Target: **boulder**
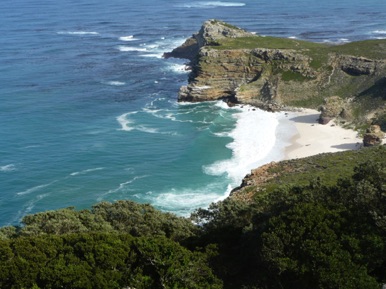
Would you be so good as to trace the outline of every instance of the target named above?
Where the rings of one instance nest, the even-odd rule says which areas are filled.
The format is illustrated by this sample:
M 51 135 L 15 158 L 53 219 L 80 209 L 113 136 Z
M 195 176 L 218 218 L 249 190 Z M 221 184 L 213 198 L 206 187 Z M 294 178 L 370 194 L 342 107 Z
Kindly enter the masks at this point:
M 324 125 L 326 124 L 331 120 L 342 115 L 345 110 L 345 103 L 343 99 L 338 96 L 333 96 L 326 98 L 324 101 L 324 105 L 321 106 L 319 110 L 321 111 L 321 114 L 319 118 L 319 123 Z
M 385 134 L 381 129 L 379 125 L 371 125 L 366 131 L 363 138 L 363 145 L 366 147 L 372 146 L 381 145 L 385 136 Z

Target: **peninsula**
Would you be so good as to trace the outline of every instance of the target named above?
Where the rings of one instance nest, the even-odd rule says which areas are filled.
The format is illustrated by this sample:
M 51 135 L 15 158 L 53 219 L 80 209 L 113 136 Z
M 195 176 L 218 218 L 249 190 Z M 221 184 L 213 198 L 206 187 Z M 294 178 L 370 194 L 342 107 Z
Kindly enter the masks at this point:
M 194 102 L 223 99 L 230 104 L 238 103 L 249 104 L 270 111 L 293 109 L 297 107 L 317 109 L 321 112 L 319 123 L 326 124 L 332 119 L 336 119 L 339 123 L 358 128 L 374 123 L 385 129 L 386 123 L 386 76 L 386 40 L 369 40 L 338 45 L 308 42 L 297 39 L 271 37 L 254 34 L 224 22 L 216 20 L 208 20 L 202 26 L 198 33 L 194 34 L 181 45 L 170 52 L 163 54 L 166 58 L 171 57 L 189 59 L 191 70 L 188 85 L 180 88 L 178 100 Z

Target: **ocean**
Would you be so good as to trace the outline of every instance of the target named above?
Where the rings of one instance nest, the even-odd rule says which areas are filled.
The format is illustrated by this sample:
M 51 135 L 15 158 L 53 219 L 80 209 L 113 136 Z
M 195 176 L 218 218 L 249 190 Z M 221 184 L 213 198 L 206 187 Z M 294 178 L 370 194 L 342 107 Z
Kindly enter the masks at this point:
M 268 162 L 283 159 L 284 151 L 295 131 L 283 113 L 269 113 L 246 106 L 230 108 L 220 102 L 212 102 L 193 104 L 177 102 L 178 88 L 187 83 L 188 73 L 184 60 L 162 58 L 162 54 L 176 47 L 198 30 L 204 21 L 215 18 L 263 35 L 290 37 L 318 42 L 343 43 L 357 40 L 386 38 L 386 0 L 324 0 L 263 1 L 255 0 L 228 1 L 148 0 L 137 1 L 129 0 L 2 0 L 0 4 L 0 198 L 0 225 L 16 225 L 27 214 L 72 206 L 82 210 L 102 201 L 131 200 L 142 203 L 149 203 L 162 210 L 186 216 L 199 207 L 206 207 L 212 202 L 225 198 L 251 169 Z

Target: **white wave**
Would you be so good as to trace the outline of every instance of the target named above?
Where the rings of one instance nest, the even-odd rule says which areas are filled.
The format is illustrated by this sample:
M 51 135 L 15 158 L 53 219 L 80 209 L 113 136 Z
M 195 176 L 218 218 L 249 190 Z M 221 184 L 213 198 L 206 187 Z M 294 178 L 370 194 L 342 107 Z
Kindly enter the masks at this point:
M 136 37 L 135 39 L 133 35 L 128 35 L 130 36 L 123 36 L 119 37 L 119 40 L 122 41 L 133 41 L 138 40 Z
M 338 44 L 349 43 L 350 41 L 349 39 L 345 38 L 340 38 L 336 40 L 332 40 L 328 39 L 321 41 L 324 43 Z
M 294 36 L 290 36 L 287 38 L 292 39 L 298 39 L 298 37 Z
M 163 53 L 151 53 L 147 54 L 142 54 L 139 56 L 143 57 L 156 58 L 157 58 L 161 59 L 163 55 Z
M 146 54 L 142 54 L 139 56 L 144 57 L 148 57 L 157 58 L 159 59 L 163 57 L 163 55 L 166 51 L 170 51 L 176 47 L 180 46 L 186 40 L 183 38 L 177 38 L 179 39 L 161 37 L 161 39 L 157 40 L 152 43 L 144 43 L 140 46 L 146 48 Z
M 107 81 L 106 84 L 113 86 L 122 86 L 126 84 L 125 82 L 119 81 Z
M 39 190 L 47 187 L 58 181 L 56 180 L 54 181 L 53 181 L 49 183 L 36 186 L 31 188 L 24 191 L 22 191 L 15 194 L 17 195 L 25 195 L 30 194 Z
M 147 51 L 147 48 L 139 47 L 126 46 L 120 45 L 122 46 L 118 46 L 117 49 L 122 52 L 142 52 Z
M 219 201 L 225 199 L 229 194 L 231 190 L 230 185 L 223 193 L 223 185 L 220 183 L 212 183 L 212 184 L 199 188 L 191 188 L 177 189 L 173 188 L 167 191 L 156 194 L 151 193 L 153 192 L 148 192 L 144 195 L 137 196 L 142 200 L 144 199 L 153 205 L 167 211 L 170 211 L 183 216 L 187 216 L 195 209 L 208 207 L 210 203 Z
M 226 175 L 232 181 L 232 185 L 238 185 L 246 174 L 250 173 L 250 170 L 263 164 L 262 162 L 267 155 L 271 153 L 276 141 L 276 129 L 279 123 L 277 114 L 268 112 L 253 108 L 249 106 L 244 106 L 241 110 L 233 115 L 236 119 L 236 127 L 227 135 L 234 140 L 226 146 L 232 150 L 232 158 L 226 160 L 218 161 L 209 165 L 203 166 L 204 173 L 211 175 Z
M 57 33 L 57 34 L 66 35 L 81 35 L 79 36 L 88 35 L 99 35 L 99 33 L 98 32 L 90 31 L 60 31 L 58 32 Z
M 386 34 L 386 30 L 375 30 L 370 33 L 374 34 Z
M 200 1 L 200 2 L 189 4 L 184 4 L 179 7 L 190 8 L 206 8 L 225 7 L 239 7 L 247 5 L 245 3 L 237 2 L 233 2 L 213 1 Z
M 102 167 L 98 167 L 96 168 L 88 169 L 76 172 L 74 172 L 70 174 L 72 176 L 81 175 L 88 174 L 86 173 L 97 171 L 105 169 Z
M 169 71 L 175 72 L 176 73 L 185 74 L 190 72 L 190 67 L 185 64 L 183 64 L 171 63 L 170 65 L 169 63 L 166 69 Z
M 0 166 L 0 172 L 9 172 L 17 170 L 16 166 L 13 164 L 7 164 L 9 165 Z

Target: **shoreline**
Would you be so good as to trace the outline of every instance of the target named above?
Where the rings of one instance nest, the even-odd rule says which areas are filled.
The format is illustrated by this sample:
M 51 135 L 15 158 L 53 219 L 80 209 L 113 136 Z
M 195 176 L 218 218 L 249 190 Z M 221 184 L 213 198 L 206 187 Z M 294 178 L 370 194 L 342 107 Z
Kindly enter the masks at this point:
M 325 125 L 319 124 L 317 120 L 320 114 L 317 110 L 309 109 L 302 109 L 301 111 L 288 113 L 288 121 L 293 124 L 297 132 L 290 140 L 291 144 L 284 149 L 285 156 L 284 160 L 302 158 L 323 153 L 331 153 L 349 150 L 356 150 L 362 148 L 362 139 L 358 137 L 358 132 L 351 129 L 346 129 L 336 124 L 333 120 L 329 123 Z

